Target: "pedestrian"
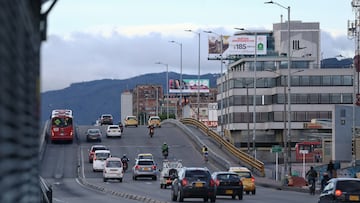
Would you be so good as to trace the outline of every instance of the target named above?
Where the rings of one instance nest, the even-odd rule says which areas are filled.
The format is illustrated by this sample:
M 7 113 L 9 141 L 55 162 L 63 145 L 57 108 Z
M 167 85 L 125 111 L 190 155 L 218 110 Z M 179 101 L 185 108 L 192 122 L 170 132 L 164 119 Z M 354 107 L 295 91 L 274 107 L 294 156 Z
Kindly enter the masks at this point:
M 334 176 L 334 165 L 332 161 L 333 160 L 330 160 L 327 166 L 327 171 L 330 178 L 333 178 Z

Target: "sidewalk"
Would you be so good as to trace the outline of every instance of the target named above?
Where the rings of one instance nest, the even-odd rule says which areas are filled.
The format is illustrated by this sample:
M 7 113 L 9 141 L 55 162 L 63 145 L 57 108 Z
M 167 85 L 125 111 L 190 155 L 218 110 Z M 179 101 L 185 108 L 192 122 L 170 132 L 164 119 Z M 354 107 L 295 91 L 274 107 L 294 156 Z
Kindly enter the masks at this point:
M 187 125 L 188 128 L 192 131 L 193 135 L 197 137 L 202 143 L 200 144 L 205 144 L 208 148 L 210 153 L 213 153 L 226 160 L 230 165 L 231 166 L 241 166 L 241 162 L 237 158 L 233 156 L 228 152 L 222 150 L 220 146 L 212 140 L 209 136 L 205 135 L 202 131 L 193 126 Z M 255 181 L 257 186 L 267 187 L 276 189 L 281 190 L 288 190 L 300 192 L 309 192 L 308 188 L 304 187 L 299 187 L 283 185 L 282 181 L 277 181 L 274 179 L 267 177 L 265 177 L 255 176 Z M 220 168 L 224 168 L 225 171 L 225 166 L 221 165 L 216 165 Z M 269 170 L 269 168 L 266 169 Z

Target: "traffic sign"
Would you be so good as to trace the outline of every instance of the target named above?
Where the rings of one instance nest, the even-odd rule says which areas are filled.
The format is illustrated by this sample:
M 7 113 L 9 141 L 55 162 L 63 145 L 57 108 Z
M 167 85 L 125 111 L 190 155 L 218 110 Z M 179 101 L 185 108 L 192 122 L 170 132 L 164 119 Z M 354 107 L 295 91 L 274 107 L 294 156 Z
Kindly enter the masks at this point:
M 271 151 L 272 153 L 281 152 L 283 151 L 283 148 L 281 146 L 277 145 L 273 145 L 271 149 Z

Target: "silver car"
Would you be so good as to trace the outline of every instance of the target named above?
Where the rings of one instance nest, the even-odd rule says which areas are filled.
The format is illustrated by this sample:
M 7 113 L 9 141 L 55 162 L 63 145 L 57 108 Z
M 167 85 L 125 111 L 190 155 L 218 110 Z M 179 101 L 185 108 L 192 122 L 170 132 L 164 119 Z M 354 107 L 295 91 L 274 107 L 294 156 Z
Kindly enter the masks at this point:
M 132 169 L 132 174 L 133 180 L 137 180 L 138 177 L 151 177 L 153 181 L 157 179 L 157 167 L 153 159 L 137 159 L 133 168 Z

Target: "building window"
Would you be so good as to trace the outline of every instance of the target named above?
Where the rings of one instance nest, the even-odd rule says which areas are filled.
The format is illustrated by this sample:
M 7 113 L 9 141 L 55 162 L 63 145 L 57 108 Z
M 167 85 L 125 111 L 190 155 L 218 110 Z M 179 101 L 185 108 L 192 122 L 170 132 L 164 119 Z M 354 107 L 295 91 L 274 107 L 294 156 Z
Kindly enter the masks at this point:
M 341 76 L 332 76 L 332 85 L 335 86 L 340 86 L 341 84 Z
M 310 86 L 320 86 L 321 84 L 321 76 L 310 76 Z

